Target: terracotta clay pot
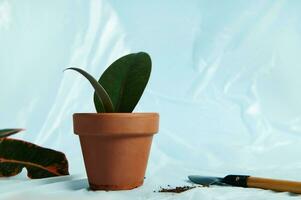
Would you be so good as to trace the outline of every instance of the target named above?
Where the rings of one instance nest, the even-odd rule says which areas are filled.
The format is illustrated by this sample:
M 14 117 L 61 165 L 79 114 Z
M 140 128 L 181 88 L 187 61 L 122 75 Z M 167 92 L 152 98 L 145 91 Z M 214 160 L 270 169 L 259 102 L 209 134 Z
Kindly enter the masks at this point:
M 83 155 L 87 174 L 91 190 L 124 190 L 136 188 L 143 184 L 150 149 L 152 141 L 153 135 L 158 132 L 159 120 L 159 113 L 77 113 L 73 115 L 74 127 L 74 132 L 79 135 Z

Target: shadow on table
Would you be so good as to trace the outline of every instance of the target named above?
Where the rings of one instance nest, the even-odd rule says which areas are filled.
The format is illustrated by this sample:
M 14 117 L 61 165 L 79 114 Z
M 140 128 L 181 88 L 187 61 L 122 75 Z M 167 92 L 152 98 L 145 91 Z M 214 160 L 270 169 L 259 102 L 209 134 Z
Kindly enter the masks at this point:
M 89 187 L 89 184 L 87 178 L 82 178 L 84 179 L 72 180 L 65 183 L 66 185 L 66 187 L 67 189 L 75 191 L 76 190 L 87 189 L 88 191 Z
M 80 178 L 77 176 L 71 175 L 71 176 L 53 177 L 54 178 L 45 179 L 43 182 L 43 184 L 58 184 L 62 186 L 62 187 L 67 189 L 70 190 L 74 191 L 84 189 L 89 189 L 89 184 L 87 178 Z

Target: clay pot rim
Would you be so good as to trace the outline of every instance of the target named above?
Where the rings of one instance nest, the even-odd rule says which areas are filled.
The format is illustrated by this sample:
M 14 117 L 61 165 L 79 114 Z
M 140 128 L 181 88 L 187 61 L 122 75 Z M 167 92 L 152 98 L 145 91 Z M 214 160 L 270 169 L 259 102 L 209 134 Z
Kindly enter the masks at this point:
M 115 112 L 117 113 L 75 113 L 72 115 L 83 116 L 83 115 L 90 116 L 107 116 L 118 117 L 116 116 L 121 117 L 144 117 L 159 116 L 159 113 L 155 112 L 140 112 L 124 113 L 119 113 Z
M 74 133 L 78 135 L 86 136 L 91 135 L 105 136 L 116 135 L 153 135 L 158 132 L 159 122 L 159 113 L 144 112 L 142 113 L 137 112 L 135 113 L 73 113 L 74 127 Z

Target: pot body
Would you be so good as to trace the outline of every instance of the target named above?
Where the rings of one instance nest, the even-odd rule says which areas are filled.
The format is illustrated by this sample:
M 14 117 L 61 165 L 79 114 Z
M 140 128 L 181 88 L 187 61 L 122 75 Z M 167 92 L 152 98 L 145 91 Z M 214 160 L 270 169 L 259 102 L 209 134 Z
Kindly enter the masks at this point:
M 159 115 L 156 113 L 96 113 L 78 113 L 73 115 L 74 127 L 74 132 L 79 135 L 83 155 L 87 174 L 91 190 L 123 190 L 136 188 L 143 184 L 147 164 L 152 141 L 153 135 L 158 132 L 159 122 Z

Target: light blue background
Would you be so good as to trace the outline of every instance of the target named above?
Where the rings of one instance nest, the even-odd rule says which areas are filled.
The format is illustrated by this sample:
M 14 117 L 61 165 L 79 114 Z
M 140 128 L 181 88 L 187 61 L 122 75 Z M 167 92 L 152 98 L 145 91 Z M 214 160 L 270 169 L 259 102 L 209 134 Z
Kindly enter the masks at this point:
M 153 62 L 153 69 L 150 82 L 136 110 L 141 111 L 159 112 L 161 116 L 160 132 L 154 139 L 147 174 L 146 184 L 150 191 L 165 184 L 185 184 L 186 176 L 190 174 L 223 175 L 230 173 L 238 173 L 301 180 L 300 170 L 301 120 L 301 69 L 300 65 L 301 39 L 301 1 L 239 1 L 185 0 L 145 1 L 105 1 L 96 0 L 90 1 L 38 1 L 0 0 L 0 114 L 1 127 L 20 127 L 28 129 L 16 137 L 65 152 L 69 160 L 71 174 L 86 176 L 77 135 L 73 135 L 72 124 L 72 114 L 78 112 L 94 112 L 92 97 L 93 90 L 86 80 L 73 72 L 61 72 L 68 66 L 82 67 L 97 77 L 114 59 L 131 52 L 146 51 L 151 55 Z M 235 198 L 235 193 L 224 197 Z M 240 191 L 236 194 L 241 197 Z M 200 193 L 204 197 L 210 197 Z

